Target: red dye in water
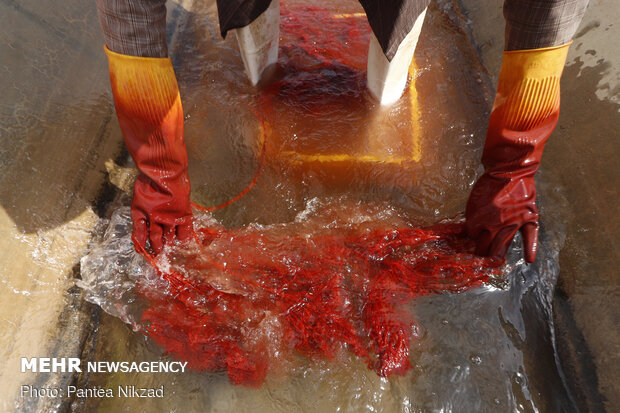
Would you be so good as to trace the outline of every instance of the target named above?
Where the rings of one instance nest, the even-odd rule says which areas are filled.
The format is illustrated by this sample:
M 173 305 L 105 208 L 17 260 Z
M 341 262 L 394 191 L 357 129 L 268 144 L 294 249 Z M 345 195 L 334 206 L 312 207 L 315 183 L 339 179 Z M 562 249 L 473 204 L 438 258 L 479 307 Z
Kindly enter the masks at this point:
M 281 19 L 280 23 L 281 47 L 280 53 L 288 57 L 280 58 L 280 63 L 286 62 L 290 60 L 305 61 L 308 68 L 314 68 L 322 64 L 326 65 L 341 64 L 359 70 L 365 70 L 368 46 L 370 37 L 370 28 L 362 9 L 358 8 L 361 13 L 352 13 L 338 14 L 324 8 L 309 6 L 292 9 L 281 3 Z
M 144 331 L 168 352 L 185 361 L 195 370 L 225 370 L 233 383 L 258 386 L 263 382 L 268 371 L 277 372 L 297 354 L 314 359 L 337 359 L 346 351 L 352 352 L 382 377 L 404 373 L 410 368 L 409 348 L 419 331 L 410 310 L 412 300 L 421 296 L 446 292 L 456 293 L 480 286 L 492 275 L 499 273 L 500 261 L 472 255 L 473 244 L 464 236 L 463 224 L 443 224 L 425 228 L 411 228 L 403 221 L 383 225 L 376 221 L 338 226 L 329 221 L 308 225 L 297 222 L 260 228 L 229 229 L 197 228 L 196 244 L 187 249 L 170 252 L 169 265 L 164 266 L 143 252 L 169 284 L 168 290 L 155 289 L 145 282 L 137 287 L 151 305 L 143 314 Z M 316 114 L 316 122 L 327 122 L 343 102 L 361 105 L 359 80 L 366 56 L 354 52 L 367 49 L 368 29 L 364 19 L 337 19 L 318 9 L 306 9 L 294 14 L 283 8 L 282 32 L 295 46 L 283 44 L 280 55 L 284 73 L 282 79 L 263 93 L 257 115 L 274 126 L 274 104 L 299 110 L 309 116 Z M 235 200 L 247 192 L 258 179 L 258 172 L 252 182 Z
M 310 357 L 334 358 L 345 348 L 367 362 L 368 366 L 384 377 L 394 374 L 403 374 L 410 368 L 409 355 L 410 340 L 416 336 L 417 327 L 407 306 L 415 297 L 445 292 L 456 293 L 482 285 L 491 275 L 499 271 L 500 261 L 473 256 L 471 242 L 465 237 L 462 224 L 442 224 L 427 228 L 370 229 L 366 228 L 306 232 L 293 226 L 285 230 L 286 225 L 269 231 L 253 229 L 223 230 L 202 230 L 198 232 L 199 247 L 171 255 L 172 267 L 161 274 L 170 284 L 169 291 L 142 290 L 150 302 L 150 308 L 142 314 L 148 335 L 165 349 L 197 370 L 226 370 L 233 383 L 251 385 L 261 384 L 270 365 L 291 359 L 294 352 Z

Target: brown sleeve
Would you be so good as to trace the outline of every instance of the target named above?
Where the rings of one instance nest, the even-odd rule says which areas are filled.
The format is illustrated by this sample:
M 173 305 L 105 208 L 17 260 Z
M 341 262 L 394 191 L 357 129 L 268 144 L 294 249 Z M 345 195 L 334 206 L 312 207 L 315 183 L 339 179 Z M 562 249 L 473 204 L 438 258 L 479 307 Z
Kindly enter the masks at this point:
M 142 57 L 167 57 L 166 30 L 166 13 L 165 0 L 96 0 L 99 18 L 105 41 L 107 47 L 114 52 L 127 55 Z
M 582 19 L 588 4 L 588 0 L 504 0 L 504 15 L 506 22 L 505 51 L 534 49 L 562 45 L 571 41 Z

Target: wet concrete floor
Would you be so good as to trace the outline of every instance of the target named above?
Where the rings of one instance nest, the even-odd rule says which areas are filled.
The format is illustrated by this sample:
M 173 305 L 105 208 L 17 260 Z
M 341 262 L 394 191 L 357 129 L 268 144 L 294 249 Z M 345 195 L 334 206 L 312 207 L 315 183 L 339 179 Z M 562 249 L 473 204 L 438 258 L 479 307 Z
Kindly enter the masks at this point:
M 157 357 L 157 350 L 116 320 L 101 314 L 96 307 L 83 303 L 73 280 L 79 276 L 79 259 L 85 252 L 98 217 L 105 216 L 118 187 L 126 189 L 131 181 L 131 169 L 121 168 L 127 162 L 108 89 L 107 70 L 94 5 L 66 0 L 44 8 L 37 2 L 3 0 L 0 15 L 0 67 L 4 95 L 0 109 L 0 267 L 0 308 L 3 314 L 0 323 L 0 409 L 13 411 L 22 383 L 66 385 L 76 379 L 70 375 L 41 375 L 34 377 L 19 372 L 19 358 L 50 355 L 96 357 L 97 353 L 127 354 L 131 346 L 141 349 L 133 356 L 146 360 Z M 618 91 L 613 42 L 618 33 L 610 6 L 593 1 L 572 49 L 563 81 L 563 103 L 560 124 L 549 145 L 541 173 L 545 181 L 542 197 L 558 203 L 562 222 L 566 223 L 567 240 L 560 256 L 561 273 L 554 306 L 560 361 L 581 411 L 614 411 L 620 405 L 617 372 L 620 338 L 616 328 L 618 313 L 618 221 L 616 215 L 618 196 L 618 166 L 612 158 L 618 147 Z M 474 42 L 490 75 L 498 73 L 503 27 L 500 7 L 464 1 L 464 9 L 471 22 Z M 171 50 L 178 50 L 173 61 L 189 72 L 179 74 L 181 88 L 188 96 L 186 112 L 201 115 L 192 104 L 192 81 L 201 82 L 199 69 L 184 64 L 193 51 L 181 45 L 199 38 L 180 38 L 194 3 L 171 4 L 169 23 Z M 479 87 L 463 86 L 463 93 L 473 90 L 481 107 L 457 108 L 468 130 L 484 129 L 492 86 L 486 79 L 471 78 Z M 441 207 L 440 216 L 448 216 L 461 210 L 475 166 L 466 164 L 471 172 L 456 189 L 446 189 L 443 199 L 453 201 L 417 205 L 408 198 L 400 201 L 423 214 Z M 63 400 L 20 407 L 42 411 L 69 408 L 71 400 Z M 234 224 L 256 219 L 247 215 L 248 208 L 240 208 L 237 215 L 220 217 Z M 285 220 L 286 210 L 266 211 L 259 221 Z M 200 115 L 188 118 L 188 133 L 200 129 Z M 191 411 L 205 406 L 190 397 L 184 407 Z M 208 189 L 196 188 L 201 201 L 212 200 Z M 464 60 L 477 72 L 475 49 Z M 455 30 L 447 35 L 471 41 L 466 31 Z M 428 73 L 426 80 L 429 91 L 435 76 L 450 76 L 446 74 Z M 218 36 L 216 27 L 202 27 L 212 36 Z M 213 409 L 227 410 L 224 398 Z M 89 412 L 88 406 L 78 403 L 72 407 Z M 192 171 L 194 176 L 207 176 L 209 171 Z M 245 202 L 260 202 L 259 192 Z M 432 48 L 421 39 L 421 50 Z M 208 13 L 213 14 L 213 4 L 207 5 Z M 422 59 L 437 58 L 429 52 Z

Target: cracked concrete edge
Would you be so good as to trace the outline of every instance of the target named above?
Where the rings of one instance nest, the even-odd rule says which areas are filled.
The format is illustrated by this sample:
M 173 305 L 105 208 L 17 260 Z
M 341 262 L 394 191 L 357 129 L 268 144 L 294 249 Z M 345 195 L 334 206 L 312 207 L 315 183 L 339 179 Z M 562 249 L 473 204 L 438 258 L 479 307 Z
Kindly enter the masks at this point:
M 66 292 L 68 303 L 60 315 L 58 322 L 61 335 L 48 352 L 51 357 L 59 356 L 64 357 L 81 357 L 88 337 L 96 330 L 100 317 L 100 309 L 84 300 L 84 292 L 74 285 Z M 70 399 L 66 397 L 56 398 L 42 397 L 38 398 L 23 398 L 16 402 L 16 410 L 26 412 L 56 412 L 69 411 Z M 44 374 L 37 374 L 31 385 L 38 388 L 64 388 L 75 383 L 77 378 L 75 373 L 68 373 Z M 79 263 L 73 267 L 73 279 L 77 279 L 79 275 Z
M 77 261 L 70 270 L 70 285 L 64 293 L 65 305 L 58 317 L 54 331 L 60 332 L 53 341 L 47 344 L 46 357 L 74 357 L 82 359 L 90 359 L 86 355 L 92 353 L 92 348 L 101 316 L 101 308 L 84 300 L 85 292 L 74 283 L 80 278 L 80 257 L 76 257 Z M 55 398 L 42 397 L 36 398 L 22 398 L 18 396 L 14 403 L 17 412 L 60 412 L 71 411 L 71 399 L 67 397 Z M 111 180 L 102 182 L 96 199 L 92 201 L 92 208 L 100 219 L 108 218 L 112 211 L 109 207 L 114 204 L 124 192 Z M 65 389 L 70 385 L 76 384 L 79 376 L 75 373 L 35 373 L 29 383 L 25 383 L 37 388 L 60 388 Z M 119 169 L 129 159 L 127 150 L 123 149 L 112 163 L 118 166 L 114 169 Z M 96 242 L 99 225 L 95 224 L 91 232 L 91 238 L 88 243 Z M 116 123 L 108 122 L 107 128 L 113 127 Z M 108 170 L 108 176 L 113 177 L 113 171 Z

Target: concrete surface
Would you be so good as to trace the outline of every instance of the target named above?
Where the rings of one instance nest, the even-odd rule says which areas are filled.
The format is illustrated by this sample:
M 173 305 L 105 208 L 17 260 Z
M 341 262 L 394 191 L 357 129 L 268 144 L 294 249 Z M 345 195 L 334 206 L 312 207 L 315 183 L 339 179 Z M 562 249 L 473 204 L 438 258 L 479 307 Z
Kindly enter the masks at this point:
M 541 200 L 550 205 L 559 203 L 560 218 L 566 229 L 566 244 L 560 255 L 560 274 L 554 302 L 554 313 L 559 355 L 569 385 L 582 412 L 620 412 L 620 331 L 617 327 L 620 320 L 620 273 L 617 266 L 620 261 L 620 232 L 618 216 L 620 168 L 616 155 L 620 149 L 620 60 L 618 45 L 620 9 L 608 1 L 590 0 L 589 7 L 572 44 L 563 76 L 560 121 L 546 148 L 540 175 L 542 183 Z M 502 56 L 504 26 L 501 1 L 461 0 L 469 18 L 474 41 L 485 65 L 496 83 Z

